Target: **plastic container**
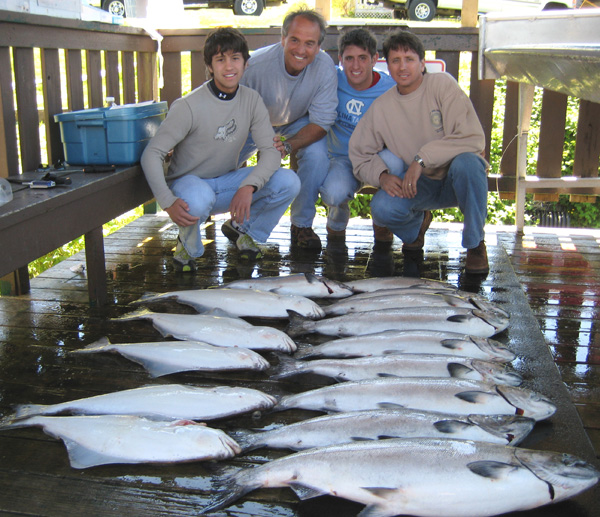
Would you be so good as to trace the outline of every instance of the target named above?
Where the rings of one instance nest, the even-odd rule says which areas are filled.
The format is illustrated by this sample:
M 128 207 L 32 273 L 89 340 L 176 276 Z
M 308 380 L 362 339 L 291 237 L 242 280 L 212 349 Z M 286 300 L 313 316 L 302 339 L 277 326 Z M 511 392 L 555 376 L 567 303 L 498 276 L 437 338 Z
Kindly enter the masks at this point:
M 132 165 L 138 163 L 142 153 L 148 142 L 154 135 L 167 113 L 167 102 L 151 102 L 77 111 L 58 114 L 53 117 L 59 124 L 66 162 L 72 165 Z

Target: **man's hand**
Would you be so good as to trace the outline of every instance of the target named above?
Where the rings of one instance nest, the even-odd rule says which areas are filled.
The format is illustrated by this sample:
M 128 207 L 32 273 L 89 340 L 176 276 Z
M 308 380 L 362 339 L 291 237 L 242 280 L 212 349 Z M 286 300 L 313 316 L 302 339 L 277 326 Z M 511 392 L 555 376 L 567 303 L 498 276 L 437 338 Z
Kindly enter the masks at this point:
M 379 179 L 381 188 L 392 197 L 413 198 L 417 195 L 417 182 L 420 177 L 423 168 L 417 163 L 413 162 L 407 170 L 403 179 L 396 176 L 386 171 L 381 174 Z
M 287 155 L 287 153 L 285 149 L 284 144 L 279 135 L 276 135 L 273 140 L 274 140 L 274 146 L 280 153 L 283 160 Z
M 254 192 L 254 187 L 250 185 L 247 185 L 239 188 L 232 199 L 229 208 L 230 215 L 235 222 L 242 225 L 250 216 L 250 209 L 252 201 L 252 196 Z
M 186 202 L 179 198 L 177 198 L 175 202 L 169 207 L 164 209 L 167 213 L 173 222 L 180 226 L 185 227 L 190 226 L 198 222 L 199 218 L 189 214 L 189 206 Z

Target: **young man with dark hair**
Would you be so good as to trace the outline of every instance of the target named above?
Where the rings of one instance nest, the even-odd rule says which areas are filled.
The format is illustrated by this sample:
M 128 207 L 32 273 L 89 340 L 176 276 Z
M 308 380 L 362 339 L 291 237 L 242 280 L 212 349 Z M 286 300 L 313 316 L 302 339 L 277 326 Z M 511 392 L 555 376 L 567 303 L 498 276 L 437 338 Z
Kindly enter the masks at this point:
M 425 234 L 432 220 L 431 210 L 458 206 L 464 216 L 462 243 L 467 250 L 465 272 L 475 274 L 486 274 L 489 270 L 484 234 L 484 228 L 487 214 L 487 163 L 482 157 L 485 147 L 484 133 L 472 103 L 452 76 L 446 73 L 426 74 L 424 48 L 418 37 L 407 31 L 396 31 L 384 40 L 383 49 L 390 74 L 397 85 L 377 99 L 359 123 L 351 138 L 349 152 L 356 177 L 366 183 L 379 188 L 371 203 L 372 215 L 402 240 L 404 252 L 422 252 Z
M 325 137 L 336 116 L 337 97 L 336 92 L 337 80 L 334 62 L 320 47 L 325 37 L 326 22 L 321 15 L 311 10 L 303 9 L 289 13 L 283 21 L 281 42 L 259 49 L 252 54 L 242 84 L 254 89 L 260 93 L 269 112 L 271 123 L 276 134 L 275 145 L 283 157 L 295 152 L 298 165 L 297 173 L 301 183 L 301 190 L 291 206 L 291 238 L 293 246 L 318 250 L 322 249 L 320 239 L 311 228 L 316 211 L 315 204 L 323 177 L 323 171 L 320 165 L 327 157 L 327 143 Z M 242 162 L 251 156 L 257 148 L 250 138 L 240 156 Z M 224 234 L 229 235 L 228 227 L 223 227 Z
M 242 34 L 234 28 L 220 28 L 211 33 L 206 40 L 204 59 L 212 79 L 172 104 L 165 120 L 147 146 L 142 156 L 141 163 L 148 182 L 158 202 L 180 228 L 174 258 L 176 269 L 189 272 L 196 268 L 195 259 L 204 253 L 200 226 L 210 215 L 229 212 L 238 225 L 235 242 L 242 258 L 255 259 L 262 255 L 254 240 L 265 241 L 299 190 L 300 182 L 292 170 L 280 168 L 281 155 L 273 145 L 274 135 L 266 108 L 258 93 L 249 88 L 239 85 L 249 56 L 248 45 Z M 257 166 L 238 169 L 239 154 L 249 133 L 261 151 Z M 164 168 L 165 158 L 172 149 L 173 153 L 165 177 Z
M 344 240 L 346 227 L 350 216 L 349 202 L 360 187 L 360 182 L 354 177 L 350 160 L 348 156 L 348 146 L 350 138 L 359 120 L 366 113 L 373 101 L 396 84 L 388 74 L 377 72 L 374 68 L 379 57 L 376 38 L 367 29 L 359 28 L 344 32 L 338 40 L 339 58 L 341 65 L 337 70 L 338 84 L 337 92 L 338 98 L 337 117 L 327 136 L 329 160 L 325 166 L 329 168 L 320 189 L 321 198 L 328 207 L 327 233 L 330 240 Z M 394 236 L 387 229 L 381 226 L 374 219 L 375 241 L 384 240 L 390 243 Z

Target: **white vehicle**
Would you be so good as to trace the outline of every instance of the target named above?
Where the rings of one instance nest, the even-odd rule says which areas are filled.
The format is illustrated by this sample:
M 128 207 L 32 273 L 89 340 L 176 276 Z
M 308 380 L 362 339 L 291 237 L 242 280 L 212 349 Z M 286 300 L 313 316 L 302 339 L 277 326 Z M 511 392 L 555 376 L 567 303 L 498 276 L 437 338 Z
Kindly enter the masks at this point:
M 413 21 L 431 21 L 438 13 L 459 15 L 462 8 L 462 0 L 384 0 L 382 4 L 386 7 L 394 10 L 394 18 L 407 18 Z M 566 9 L 574 7 L 575 0 L 479 0 L 478 5 L 478 11 L 481 13 L 496 12 L 511 12 L 527 10 L 531 11 L 550 8 L 558 9 L 562 8 Z

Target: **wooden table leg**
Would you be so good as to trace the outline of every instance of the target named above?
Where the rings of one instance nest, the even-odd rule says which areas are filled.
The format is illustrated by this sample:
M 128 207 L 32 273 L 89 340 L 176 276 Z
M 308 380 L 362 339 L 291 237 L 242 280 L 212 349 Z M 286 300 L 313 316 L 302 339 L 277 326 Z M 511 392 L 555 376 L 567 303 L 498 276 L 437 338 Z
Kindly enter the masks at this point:
M 102 226 L 85 233 L 85 246 L 89 297 L 91 306 L 102 306 L 106 304 L 107 300 L 107 288 L 104 247 L 103 239 Z

